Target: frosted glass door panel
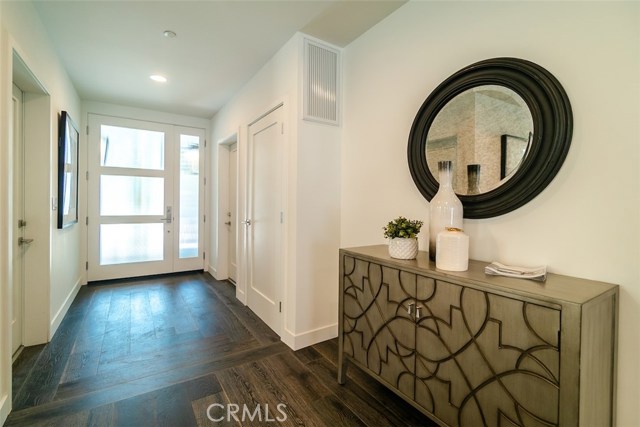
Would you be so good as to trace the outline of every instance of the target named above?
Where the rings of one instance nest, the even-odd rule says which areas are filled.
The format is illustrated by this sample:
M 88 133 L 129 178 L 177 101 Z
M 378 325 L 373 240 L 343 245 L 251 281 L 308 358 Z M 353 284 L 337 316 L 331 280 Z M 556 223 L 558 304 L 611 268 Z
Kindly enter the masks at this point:
M 156 131 L 129 128 L 116 126 L 102 125 L 101 130 L 100 158 L 101 166 L 106 167 L 135 168 L 140 169 L 163 170 L 165 161 L 164 156 L 165 133 Z
M 199 169 L 200 160 L 199 156 L 200 144 L 200 139 L 198 136 L 186 135 L 180 135 L 180 188 L 179 197 L 180 201 L 179 240 L 179 258 L 191 258 L 199 256 Z
M 164 178 L 156 177 L 125 176 L 117 175 L 102 175 L 100 178 L 100 215 L 105 216 L 128 216 L 151 215 L 163 215 L 164 211 Z
M 159 261 L 163 260 L 164 247 L 164 226 L 160 223 L 153 223 L 149 224 L 100 224 L 100 265 L 108 265 L 155 261 Z

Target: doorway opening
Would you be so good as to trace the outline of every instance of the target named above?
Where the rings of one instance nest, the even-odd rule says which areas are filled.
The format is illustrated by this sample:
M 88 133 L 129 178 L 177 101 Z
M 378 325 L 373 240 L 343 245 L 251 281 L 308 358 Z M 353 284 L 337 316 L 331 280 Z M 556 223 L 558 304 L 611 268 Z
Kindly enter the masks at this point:
M 238 211 L 239 205 L 238 200 L 238 194 L 240 190 L 240 175 L 238 141 L 238 134 L 235 133 L 217 143 L 217 215 L 216 238 L 217 256 L 216 265 L 209 267 L 217 280 L 228 280 L 235 285 L 240 282 L 238 267 L 238 252 L 241 248 L 238 231 L 239 217 Z M 236 288 L 237 297 L 245 304 L 244 292 L 240 292 L 240 288 Z
M 50 309 L 49 305 L 50 269 L 41 267 L 50 265 L 50 245 L 51 213 L 56 203 L 51 198 L 50 185 L 52 168 L 51 127 L 51 107 L 50 96 L 15 49 L 12 56 L 12 80 L 14 85 L 11 135 L 14 142 L 12 153 L 13 166 L 12 200 L 14 204 L 11 221 L 11 236 L 13 248 L 11 291 L 16 318 L 13 315 L 15 333 L 21 336 L 13 340 L 12 349 L 35 345 L 48 342 L 50 333 Z
M 228 200 L 227 221 L 225 221 L 228 231 L 228 279 L 235 285 L 237 281 L 238 268 L 237 265 L 237 248 L 238 208 L 238 153 L 237 142 L 229 146 L 229 153 L 228 194 Z

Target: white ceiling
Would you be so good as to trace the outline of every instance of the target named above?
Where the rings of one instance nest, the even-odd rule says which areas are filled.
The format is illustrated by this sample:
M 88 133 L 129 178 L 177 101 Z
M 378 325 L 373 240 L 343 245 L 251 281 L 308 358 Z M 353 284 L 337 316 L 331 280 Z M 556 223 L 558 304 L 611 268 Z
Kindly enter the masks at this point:
M 373 1 L 369 0 L 275 1 L 219 1 L 215 0 L 195 1 L 96 1 L 92 0 L 58 1 L 35 0 L 34 4 L 81 99 L 119 104 L 206 118 L 212 117 L 298 30 L 336 45 L 345 46 L 403 4 L 406 0 Z M 163 74 L 169 79 L 168 83 L 160 84 L 149 80 L 150 74 Z M 164 29 L 177 32 L 177 37 L 172 39 L 163 36 Z

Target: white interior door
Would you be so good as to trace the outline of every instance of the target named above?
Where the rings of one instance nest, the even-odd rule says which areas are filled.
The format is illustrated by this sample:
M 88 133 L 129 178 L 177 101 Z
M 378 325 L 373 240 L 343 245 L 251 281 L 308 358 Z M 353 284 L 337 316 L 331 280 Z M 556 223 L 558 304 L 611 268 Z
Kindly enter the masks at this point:
M 237 228 L 238 222 L 237 215 L 238 173 L 237 175 L 238 167 L 237 144 L 232 144 L 229 148 L 229 174 L 228 178 L 229 188 L 229 205 L 228 218 L 226 223 L 229 232 L 228 245 L 228 258 L 229 262 L 228 271 L 229 279 L 235 283 L 237 280 Z
M 201 175 L 203 160 L 204 131 L 200 129 L 181 128 L 164 124 L 111 117 L 91 114 L 89 118 L 89 255 L 88 276 L 90 281 L 158 274 L 203 268 L 202 226 L 203 192 Z
M 284 152 L 283 119 L 283 108 L 279 107 L 249 127 L 248 151 L 249 181 L 247 208 L 249 214 L 244 224 L 248 229 L 248 262 L 249 270 L 247 291 L 248 305 L 275 333 L 281 334 L 281 319 L 280 312 L 283 289 L 283 201 L 283 156 Z
M 13 145 L 13 165 L 14 169 L 13 180 L 13 233 L 14 237 L 13 250 L 12 314 L 11 319 L 12 341 L 12 354 L 16 353 L 22 345 L 23 341 L 24 293 L 24 255 L 29 246 L 29 240 L 25 238 L 26 223 L 24 219 L 24 151 L 22 131 L 23 125 L 23 93 L 14 83 L 12 95 L 12 111 L 11 130 Z

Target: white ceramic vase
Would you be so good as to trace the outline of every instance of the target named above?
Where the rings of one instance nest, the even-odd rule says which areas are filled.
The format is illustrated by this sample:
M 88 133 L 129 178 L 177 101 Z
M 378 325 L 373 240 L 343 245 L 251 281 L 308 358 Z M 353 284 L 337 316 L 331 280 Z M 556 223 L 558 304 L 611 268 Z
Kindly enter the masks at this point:
M 392 258 L 401 259 L 415 259 L 418 253 L 418 242 L 417 238 L 392 238 L 389 242 L 389 254 Z
M 436 265 L 437 269 L 449 271 L 466 271 L 468 268 L 469 254 L 469 236 L 464 233 L 462 229 L 447 227 L 445 230 L 438 233 L 437 240 Z
M 439 188 L 437 192 L 430 202 L 429 239 L 429 256 L 431 260 L 435 261 L 436 257 L 436 245 L 438 233 L 444 230 L 448 227 L 463 229 L 463 206 L 460 200 L 457 196 L 452 185 L 452 161 L 438 161 L 439 183 Z

